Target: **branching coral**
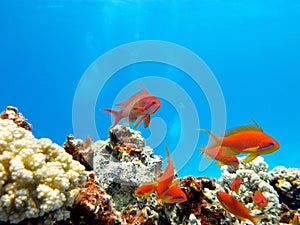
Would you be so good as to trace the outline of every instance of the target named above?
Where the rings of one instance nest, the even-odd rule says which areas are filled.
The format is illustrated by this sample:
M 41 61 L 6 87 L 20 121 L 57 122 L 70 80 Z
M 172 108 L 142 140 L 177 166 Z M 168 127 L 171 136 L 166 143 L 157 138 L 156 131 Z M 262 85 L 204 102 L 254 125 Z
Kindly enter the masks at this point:
M 83 182 L 86 176 L 84 168 L 80 163 L 72 159 L 72 156 L 68 154 L 65 150 L 47 138 L 35 139 L 31 132 L 21 127 L 18 127 L 12 120 L 6 119 L 0 119 L 0 216 L 0 221 L 8 221 L 12 223 L 17 223 L 27 218 L 34 218 L 44 216 L 50 220 L 43 221 L 46 223 L 52 220 L 62 220 L 68 218 L 70 213 L 67 208 L 72 205 L 73 200 L 72 196 Z

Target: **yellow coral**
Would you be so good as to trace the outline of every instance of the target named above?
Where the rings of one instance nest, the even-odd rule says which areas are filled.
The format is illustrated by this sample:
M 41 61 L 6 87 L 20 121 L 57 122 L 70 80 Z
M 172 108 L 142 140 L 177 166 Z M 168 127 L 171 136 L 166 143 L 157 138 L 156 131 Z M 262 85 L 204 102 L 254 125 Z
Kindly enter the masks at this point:
M 45 216 L 52 219 L 59 220 L 68 218 L 69 214 L 67 207 L 71 206 L 73 201 L 72 195 L 85 180 L 86 176 L 84 167 L 78 162 L 73 160 L 71 155 L 67 154 L 64 149 L 46 138 L 38 139 L 34 138 L 31 132 L 22 128 L 17 126 L 13 121 L 5 119 L 0 119 L 0 221 L 8 221 L 12 223 L 17 223 L 27 218 L 35 218 L 41 216 Z

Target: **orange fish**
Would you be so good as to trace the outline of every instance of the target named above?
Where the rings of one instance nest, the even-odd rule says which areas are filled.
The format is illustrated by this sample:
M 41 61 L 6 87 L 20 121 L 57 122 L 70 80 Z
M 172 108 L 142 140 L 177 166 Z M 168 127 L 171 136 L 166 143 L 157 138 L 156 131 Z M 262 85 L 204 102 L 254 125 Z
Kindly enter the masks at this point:
M 172 183 L 174 176 L 174 166 L 171 160 L 170 156 L 167 145 L 166 148 L 167 158 L 168 164 L 163 174 L 160 178 L 158 182 L 148 183 L 143 184 L 133 193 L 137 196 L 143 197 L 146 198 L 152 193 L 156 191 L 157 197 L 159 199 L 166 203 L 179 203 L 183 202 L 187 200 L 187 196 L 186 195 L 176 183 Z
M 299 225 L 299 217 L 295 212 L 292 220 L 292 225 Z
M 158 199 L 161 199 L 163 202 L 168 203 L 181 203 L 187 201 L 187 197 L 186 195 L 176 183 L 172 183 L 164 193 L 160 196 L 158 194 Z
M 250 153 L 244 160 L 245 163 L 250 162 L 258 156 L 262 154 L 267 154 L 272 152 L 276 150 L 280 147 L 279 143 L 273 138 L 265 133 L 263 131 L 257 124 L 253 119 L 253 124 L 236 127 L 229 130 L 225 132 L 224 137 L 219 137 L 215 135 L 209 131 L 205 129 L 200 129 L 210 134 L 213 140 L 207 147 L 207 149 L 213 148 L 217 146 L 227 147 L 227 152 L 231 151 L 230 155 L 235 155 L 241 153 Z
M 109 128 L 113 128 L 120 120 L 124 118 L 128 118 L 130 124 L 133 123 L 140 117 L 140 118 L 136 124 L 135 124 L 134 128 L 138 127 L 141 122 L 144 121 L 144 126 L 145 128 L 149 126 L 150 122 L 150 115 L 156 112 L 159 108 L 161 104 L 158 98 L 148 93 L 148 91 L 144 88 L 123 102 L 116 105 L 117 106 L 124 109 L 118 110 L 106 109 L 101 111 L 110 113 L 113 115 L 114 119 L 113 125 Z
M 247 220 L 246 219 L 250 220 L 253 224 L 257 225 L 259 221 L 263 218 L 265 218 L 265 216 L 261 215 L 250 215 L 251 211 L 247 208 L 240 202 L 230 195 L 228 193 L 220 191 L 217 191 L 216 194 L 217 197 L 222 206 L 229 212 L 233 214 L 239 219 L 243 221 Z
M 168 152 L 168 148 L 166 145 L 167 160 L 168 164 L 163 174 L 160 178 L 158 184 L 157 192 L 158 196 L 161 196 L 168 188 L 171 184 L 173 180 L 174 176 L 174 166 L 170 157 L 169 150 Z
M 231 186 L 231 190 L 237 193 L 238 195 L 238 191 L 240 187 L 243 180 L 242 178 L 237 175 L 235 179 L 232 181 Z
M 219 146 L 209 149 L 208 149 L 203 146 L 202 149 L 202 154 L 205 153 L 206 153 L 205 158 L 209 158 L 217 160 L 216 164 L 220 166 L 228 165 L 231 166 L 237 166 L 239 165 L 239 161 L 237 157 L 234 155 L 227 155 L 225 148 Z
M 147 198 L 149 195 L 157 190 L 157 183 L 155 182 L 151 183 L 145 183 L 140 186 L 140 187 L 135 190 L 134 194 L 137 196 L 144 197 L 142 198 Z
M 259 206 L 260 207 L 266 207 L 268 205 L 268 201 L 264 195 L 263 195 L 261 191 L 257 190 L 253 195 L 251 195 L 253 201 L 255 205 Z

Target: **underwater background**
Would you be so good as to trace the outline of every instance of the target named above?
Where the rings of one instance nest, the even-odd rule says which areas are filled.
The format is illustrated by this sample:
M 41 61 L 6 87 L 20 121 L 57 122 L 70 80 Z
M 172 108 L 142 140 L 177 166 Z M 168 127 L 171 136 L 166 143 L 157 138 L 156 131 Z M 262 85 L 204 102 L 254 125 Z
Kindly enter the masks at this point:
M 259 1 L 220 1 L 215 0 L 199 1 L 40 1 L 10 1 L 0 2 L 1 31 L 0 40 L 0 69 L 2 85 L 1 108 L 11 105 L 17 106 L 33 125 L 32 132 L 37 138 L 48 137 L 60 145 L 65 141 L 68 134 L 73 133 L 72 114 L 74 96 L 80 80 L 87 69 L 97 58 L 114 48 L 132 42 L 146 40 L 157 40 L 175 43 L 188 49 L 199 56 L 211 70 L 218 82 L 224 97 L 226 108 L 226 128 L 251 123 L 249 118 L 253 118 L 263 129 L 280 143 L 280 149 L 270 154 L 263 156 L 271 168 L 280 165 L 288 167 L 299 167 L 298 141 L 300 121 L 299 91 L 300 75 L 299 61 L 300 57 L 300 2 L 291 0 Z M 131 94 L 141 89 L 134 82 L 146 76 L 158 76 L 175 82 L 188 93 L 196 107 L 200 123 L 194 127 L 210 129 L 212 121 L 211 111 L 204 92 L 182 71 L 169 65 L 147 62 L 129 66 L 119 71 L 109 79 L 99 94 L 94 111 L 98 134 L 101 139 L 106 139 L 111 121 L 110 115 L 99 111 L 105 108 L 111 108 L 120 90 L 131 82 L 133 88 Z M 164 132 L 160 129 L 138 127 L 144 137 L 163 134 L 153 153 L 165 156 L 164 144 L 168 145 L 171 152 L 177 145 L 182 132 L 191 132 L 182 129 L 182 123 L 188 122 L 175 109 L 173 105 L 181 102 L 169 102 L 161 96 L 162 106 L 153 116 L 164 120 Z M 196 149 L 179 149 L 181 155 L 193 152 L 189 159 L 179 171 L 180 176 L 195 175 L 220 177 L 220 168 L 213 163 L 207 168 L 203 169 L 198 163 L 203 159 L 198 149 L 207 143 L 207 135 L 196 129 L 192 131 L 200 135 Z M 147 88 L 147 83 L 142 84 L 155 96 L 155 89 Z M 172 157 L 176 168 L 180 158 Z M 166 89 L 167 94 L 173 93 L 166 87 L 157 85 L 161 89 Z M 88 132 L 77 138 L 85 138 Z

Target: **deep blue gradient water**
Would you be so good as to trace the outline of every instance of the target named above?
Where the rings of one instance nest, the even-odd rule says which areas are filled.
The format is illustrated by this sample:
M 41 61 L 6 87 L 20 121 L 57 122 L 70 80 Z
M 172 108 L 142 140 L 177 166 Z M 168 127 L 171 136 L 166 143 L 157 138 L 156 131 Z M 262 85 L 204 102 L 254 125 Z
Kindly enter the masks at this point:
M 199 56 L 213 72 L 221 88 L 226 104 L 227 128 L 250 123 L 249 117 L 254 118 L 264 131 L 278 140 L 281 145 L 279 150 L 264 157 L 271 168 L 280 165 L 288 167 L 300 167 L 299 143 L 300 109 L 299 103 L 300 63 L 300 4 L 297 0 L 249 1 L 224 1 L 218 0 L 184 1 L 74 1 L 31 1 L 5 0 L 0 2 L 1 33 L 0 38 L 1 110 L 8 105 L 17 106 L 33 125 L 32 131 L 37 138 L 48 137 L 61 145 L 69 133 L 73 133 L 72 114 L 73 101 L 79 81 L 89 66 L 103 54 L 118 46 L 136 41 L 153 40 L 172 42 L 188 49 Z M 188 93 L 197 110 L 199 123 L 194 126 L 210 129 L 212 121 L 210 106 L 203 91 L 187 74 L 175 67 L 153 62 L 147 62 L 131 65 L 119 71 L 111 77 L 99 92 L 95 107 L 93 113 L 100 139 L 106 139 L 111 120 L 109 115 L 98 110 L 111 107 L 120 91 L 130 83 L 131 91 L 127 92 L 127 97 L 141 89 L 134 81 L 149 76 L 157 76 L 174 82 Z M 162 129 L 148 128 L 138 128 L 146 138 L 155 134 L 160 141 L 155 149 L 155 154 L 165 155 L 164 144 L 168 144 L 171 152 L 175 149 L 183 131 L 181 122 L 194 121 L 194 118 L 181 118 L 174 104 L 188 111 L 183 102 L 171 102 L 164 96 L 159 96 L 162 102 L 161 108 L 154 115 Z M 213 164 L 208 168 L 199 170 L 199 162 L 201 158 L 198 148 L 207 143 L 207 134 L 201 133 L 196 149 L 178 149 L 182 155 L 195 152 L 179 171 L 180 177 L 187 174 L 219 177 L 220 169 Z M 154 96 L 158 90 L 164 90 L 167 96 L 176 95 L 176 91 L 160 84 L 153 88 L 143 83 Z M 180 164 L 178 156 L 174 161 L 175 167 Z M 198 135 L 199 131 L 195 129 L 191 132 Z M 85 97 L 88 103 L 88 90 Z M 84 138 L 87 133 L 77 138 Z M 127 98 L 120 96 L 121 101 Z

